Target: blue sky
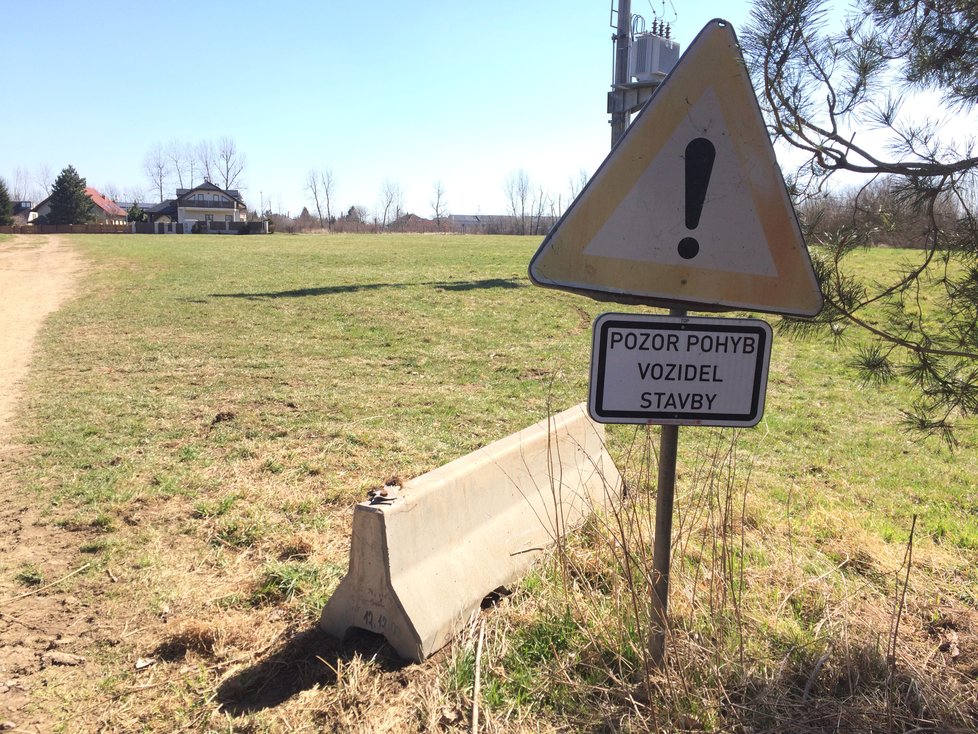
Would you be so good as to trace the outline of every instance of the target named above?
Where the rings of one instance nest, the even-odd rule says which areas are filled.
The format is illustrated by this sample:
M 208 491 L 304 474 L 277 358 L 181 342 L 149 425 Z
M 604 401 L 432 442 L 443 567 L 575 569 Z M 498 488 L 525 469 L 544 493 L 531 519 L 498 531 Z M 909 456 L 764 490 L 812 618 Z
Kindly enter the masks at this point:
M 605 97 L 611 81 L 612 53 L 609 0 L 500 0 L 490 3 L 440 0 L 360 3 L 241 0 L 175 4 L 107 0 L 96 5 L 75 0 L 48 0 L 42 3 L 1 1 L 0 68 L 4 68 L 8 94 L 0 120 L 0 174 L 12 185 L 18 168 L 35 176 L 44 166 L 54 175 L 70 162 L 92 186 L 155 196 L 142 164 L 152 146 L 175 140 L 191 143 L 230 135 L 248 159 L 241 189 L 250 206 L 257 207 L 261 198 L 275 210 L 295 214 L 312 201 L 304 189 L 309 168 L 332 168 L 339 207 L 358 205 L 375 211 L 384 181 L 395 182 L 404 193 L 405 210 L 431 217 L 434 182 L 441 181 L 450 213 L 503 213 L 506 177 L 522 168 L 534 184 L 567 198 L 570 179 L 595 170 L 608 151 L 610 134 Z M 664 5 L 676 39 L 684 49 L 709 18 L 724 17 L 739 29 L 751 11 L 748 0 L 726 1 Z M 663 3 L 633 0 L 633 12 L 652 19 Z

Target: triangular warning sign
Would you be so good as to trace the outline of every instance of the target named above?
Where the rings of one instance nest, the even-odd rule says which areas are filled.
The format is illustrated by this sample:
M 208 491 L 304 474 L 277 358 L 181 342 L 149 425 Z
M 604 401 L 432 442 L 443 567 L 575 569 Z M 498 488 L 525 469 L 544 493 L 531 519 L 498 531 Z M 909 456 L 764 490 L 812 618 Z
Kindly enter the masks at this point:
M 577 198 L 551 231 L 530 263 L 529 275 L 536 284 L 580 292 L 598 299 L 687 306 L 695 310 L 749 310 L 811 317 L 821 310 L 823 299 L 731 24 L 715 19 L 702 30 Z

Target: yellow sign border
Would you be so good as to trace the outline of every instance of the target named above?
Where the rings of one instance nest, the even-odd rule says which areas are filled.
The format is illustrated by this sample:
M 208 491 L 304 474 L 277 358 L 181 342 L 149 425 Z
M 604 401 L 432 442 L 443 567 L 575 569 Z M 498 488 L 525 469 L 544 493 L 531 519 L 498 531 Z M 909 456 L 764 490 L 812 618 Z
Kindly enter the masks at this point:
M 543 242 L 529 265 L 530 277 L 536 284 L 584 293 L 601 299 L 660 304 L 688 304 L 710 310 L 751 310 L 812 317 L 822 309 L 823 299 L 732 27 L 728 21 L 713 20 L 703 29 L 573 204 Z M 686 117 L 689 108 L 710 89 L 716 94 L 726 130 L 742 170 L 752 172 L 747 187 L 767 242 L 757 245 L 768 248 L 778 273 L 776 277 L 718 271 L 689 265 L 675 265 L 585 254 L 586 249 Z

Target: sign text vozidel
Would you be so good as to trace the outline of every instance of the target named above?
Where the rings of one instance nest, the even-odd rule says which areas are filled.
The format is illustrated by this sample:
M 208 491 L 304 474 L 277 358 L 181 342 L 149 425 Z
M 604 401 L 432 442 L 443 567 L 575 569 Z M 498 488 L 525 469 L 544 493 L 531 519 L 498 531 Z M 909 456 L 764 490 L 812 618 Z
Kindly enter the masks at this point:
M 772 337 L 771 327 L 760 319 L 718 319 L 606 313 L 595 320 L 590 382 L 589 412 L 596 421 L 607 423 L 647 423 L 667 425 L 752 426 L 760 422 L 763 412 Z

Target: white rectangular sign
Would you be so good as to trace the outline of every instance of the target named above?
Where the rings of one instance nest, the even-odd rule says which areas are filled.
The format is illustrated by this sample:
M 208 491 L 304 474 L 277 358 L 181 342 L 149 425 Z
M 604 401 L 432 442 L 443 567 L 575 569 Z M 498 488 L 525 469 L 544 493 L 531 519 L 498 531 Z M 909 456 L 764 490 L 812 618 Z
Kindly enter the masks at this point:
M 642 423 L 668 425 L 753 426 L 759 422 L 763 413 L 772 338 L 771 326 L 759 319 L 696 318 L 629 314 L 604 313 L 594 323 L 589 402 L 589 413 L 595 421 L 606 423 Z

